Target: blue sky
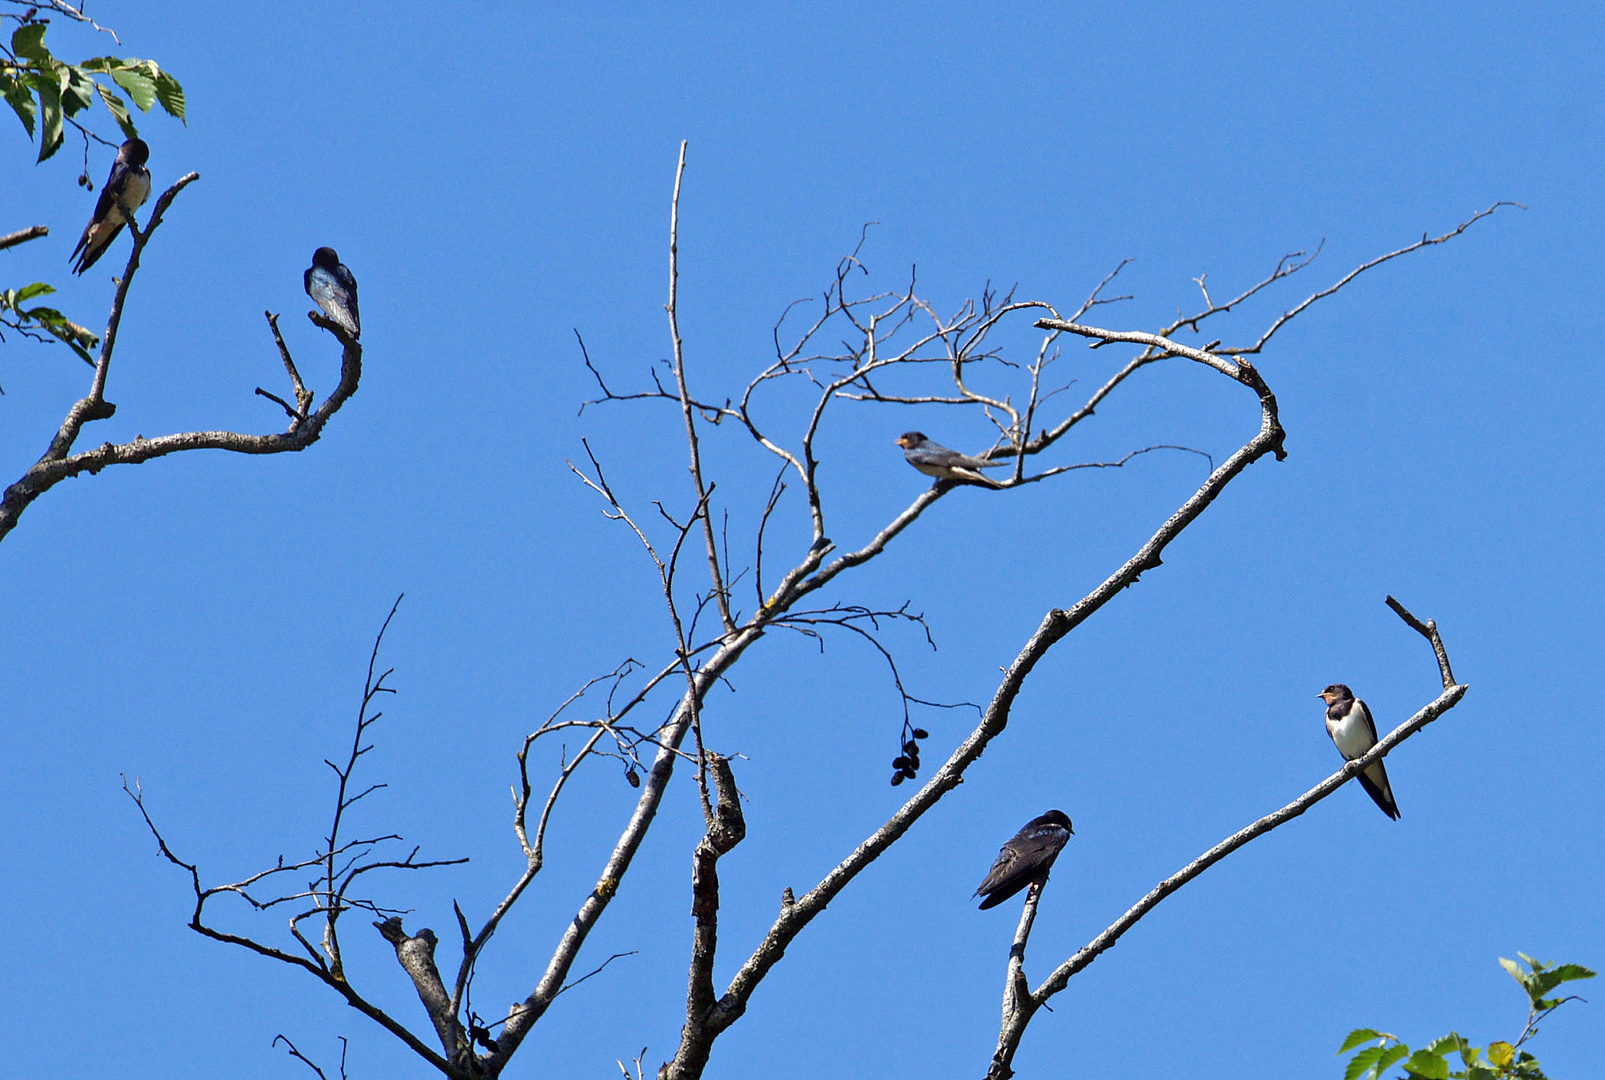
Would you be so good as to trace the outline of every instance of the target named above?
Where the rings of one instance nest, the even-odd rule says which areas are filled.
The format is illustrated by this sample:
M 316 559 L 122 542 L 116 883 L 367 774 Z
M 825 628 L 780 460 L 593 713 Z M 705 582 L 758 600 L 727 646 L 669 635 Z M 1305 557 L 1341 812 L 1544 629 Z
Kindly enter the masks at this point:
M 47 1046 L 66 1076 L 172 1075 L 175 1060 L 246 1080 L 311 1075 L 268 1044 L 280 1032 L 330 1068 L 348 1035 L 352 1077 L 426 1075 L 409 1052 L 307 977 L 189 932 L 188 881 L 159 858 L 117 777 L 138 776 L 171 842 L 215 883 L 312 850 L 333 797 L 325 759 L 347 746 L 374 630 L 405 591 L 383 653 L 397 687 L 360 774 L 389 786 L 362 804 L 360 826 L 471 864 L 387 881 L 383 898 L 450 940 L 453 899 L 482 918 L 520 871 L 507 794 L 521 737 L 582 683 L 630 656 L 659 663 L 671 640 L 649 562 L 567 469 L 588 437 L 631 507 L 691 506 L 678 414 L 655 403 L 595 407 L 574 330 L 616 387 L 638 386 L 669 349 L 665 316 L 668 203 L 678 141 L 691 143 L 681 210 L 681 320 L 693 388 L 711 399 L 736 393 L 772 353 L 772 327 L 790 300 L 820 294 L 868 221 L 868 285 L 897 288 L 911 271 L 940 311 L 996 283 L 1069 311 L 1125 257 L 1107 327 L 1153 330 L 1196 303 L 1200 273 L 1218 295 L 1256 281 L 1285 253 L 1326 245 L 1316 263 L 1210 333 L 1236 343 L 1355 265 L 1506 199 L 1519 200 L 1450 243 L 1383 266 L 1288 325 L 1258 363 L 1281 402 L 1289 459 L 1251 467 L 1147 575 L 1058 647 L 1031 677 L 1008 729 L 950 796 L 805 932 L 713 1053 L 710 1077 L 982 1075 L 992 1048 L 1014 908 L 978 914 L 968 898 L 1004 838 L 1048 806 L 1077 823 L 1042 905 L 1026 970 L 1038 980 L 1170 871 L 1333 770 L 1316 691 L 1347 681 L 1390 728 L 1436 694 L 1431 651 L 1382 605 L 1388 592 L 1439 623 L 1467 698 L 1388 760 L 1403 819 L 1391 823 L 1352 785 L 1173 896 L 1036 1018 L 1015 1064 L 1021 1076 L 1340 1077 L 1335 1048 L 1351 1027 L 1379 1026 L 1419 1044 L 1454 1027 L 1479 1044 L 1519 1032 L 1523 1004 L 1498 955 L 1605 964 L 1604 743 L 1592 694 L 1601 653 L 1599 387 L 1591 343 L 1600 333 L 1601 15 L 1595 5 L 1345 5 L 814 6 L 805 10 L 274 5 L 104 5 L 93 13 L 184 82 L 189 124 L 146 118 L 156 185 L 199 170 L 148 250 L 124 322 L 108 395 L 119 407 L 82 445 L 186 429 L 272 430 L 283 375 L 260 313 L 275 310 L 312 389 L 334 386 L 338 350 L 305 320 L 300 276 L 316 246 L 333 245 L 361 282 L 366 367 L 360 391 L 308 453 L 268 458 L 188 454 L 58 485 L 0 546 L 1 790 L 12 1046 Z M 911 693 L 981 702 L 1049 607 L 1068 606 L 1120 564 L 1205 476 L 1197 457 L 1158 454 L 1013 492 L 956 491 L 831 599 L 922 610 L 940 650 L 888 631 Z M 785 885 L 801 893 L 899 805 L 885 778 L 902 718 L 883 664 L 860 643 L 769 636 L 749 653 L 707 712 L 710 740 L 738 760 L 750 835 L 722 864 L 721 987 L 767 927 Z M 680 775 L 634 868 L 576 969 L 637 949 L 559 1000 L 508 1074 L 606 1076 L 646 1045 L 649 1069 L 672 1054 L 683 1016 L 696 788 Z M 553 823 L 546 868 L 480 965 L 475 998 L 493 1016 L 529 990 L 634 802 L 606 763 L 579 778 Z M 0 283 L 52 280 L 64 311 L 99 327 L 127 241 L 81 280 L 65 264 L 93 200 L 76 186 L 79 146 L 36 168 L 19 124 L 0 116 L 1 230 L 48 222 L 51 236 L 0 255 Z M 1251 398 L 1195 365 L 1168 364 L 1100 410 L 1048 464 L 1104 458 L 1159 441 L 1230 454 L 1258 425 Z M 979 415 L 844 407 L 822 439 L 838 543 L 861 543 L 924 488 L 891 441 L 910 426 L 972 451 L 991 437 Z M 64 352 L 9 339 L 0 350 L 0 473 L 8 484 L 40 454 L 89 371 Z M 774 470 L 728 425 L 703 444 L 734 526 L 749 526 Z M 1533 1047 L 1553 1076 L 1580 1075 L 1605 1056 L 1605 1012 L 1568 1004 Z M 353 926 L 346 939 L 354 979 L 417 1031 L 428 1026 L 387 945 Z M 927 769 L 969 732 L 964 712 L 925 713 Z M 1119 357 L 1068 344 L 1062 369 L 1085 389 Z M 283 942 L 283 918 L 228 910 L 229 926 Z M 70 59 L 110 48 L 55 24 L 50 43 Z M 794 500 L 779 525 L 794 542 L 806 526 Z

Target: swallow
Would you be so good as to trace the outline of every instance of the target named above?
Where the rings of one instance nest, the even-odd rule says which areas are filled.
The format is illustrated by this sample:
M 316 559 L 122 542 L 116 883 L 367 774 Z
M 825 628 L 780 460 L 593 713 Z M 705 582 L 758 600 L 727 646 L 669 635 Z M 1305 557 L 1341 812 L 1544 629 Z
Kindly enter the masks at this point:
M 986 897 L 980 905 L 981 911 L 997 906 L 1028 886 L 1045 882 L 1052 865 L 1073 832 L 1070 818 L 1059 810 L 1051 810 L 1029 822 L 1001 848 L 996 860 L 974 895 Z
M 98 260 L 149 196 L 151 188 L 150 172 L 144 167 L 149 157 L 149 147 L 138 137 L 129 139 L 120 147 L 108 178 L 101 192 L 91 219 L 69 258 L 69 263 L 76 260 L 72 273 L 81 275 Z
M 974 483 L 996 488 L 1005 486 L 980 473 L 980 469 L 1002 466 L 1008 462 L 977 459 L 952 450 L 928 439 L 923 433 L 912 431 L 899 436 L 895 444 L 904 448 L 906 460 L 918 471 L 942 481 Z
M 1374 721 L 1365 703 L 1355 698 L 1351 690 L 1345 684 L 1332 684 L 1318 695 L 1327 703 L 1326 716 L 1326 729 L 1345 760 L 1352 761 L 1362 756 L 1377 744 L 1378 738 Z M 1391 819 L 1397 820 L 1400 816 L 1382 760 L 1377 760 L 1356 776 L 1359 783 L 1380 809 Z
M 335 250 L 329 247 L 320 247 L 314 252 L 313 265 L 304 273 L 304 287 L 307 294 L 314 300 L 325 315 L 346 330 L 353 339 L 360 338 L 360 321 L 358 309 L 358 287 L 354 277 L 347 267 L 341 263 Z

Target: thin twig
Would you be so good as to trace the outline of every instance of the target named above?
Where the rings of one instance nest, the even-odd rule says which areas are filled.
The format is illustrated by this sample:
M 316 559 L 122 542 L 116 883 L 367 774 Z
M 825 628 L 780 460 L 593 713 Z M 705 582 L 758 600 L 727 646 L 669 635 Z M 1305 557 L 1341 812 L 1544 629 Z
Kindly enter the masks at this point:
M 49 229 L 47 225 L 36 225 L 7 234 L 0 235 L 0 251 L 28 241 L 48 235 Z

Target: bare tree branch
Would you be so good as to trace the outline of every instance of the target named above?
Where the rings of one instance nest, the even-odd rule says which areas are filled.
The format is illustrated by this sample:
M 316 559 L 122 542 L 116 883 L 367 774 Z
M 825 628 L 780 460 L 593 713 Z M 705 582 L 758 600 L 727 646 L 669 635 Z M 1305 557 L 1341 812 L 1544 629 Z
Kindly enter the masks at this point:
M 0 235 L 0 251 L 34 239 L 48 235 L 49 229 L 47 225 L 36 225 L 7 234 Z
M 96 31 L 109 35 L 119 45 L 123 44 L 115 31 L 107 27 L 102 26 L 84 14 L 82 2 L 76 7 L 63 0 L 5 0 L 13 6 L 36 9 L 42 7 L 78 22 L 86 23 Z
M 1225 353 L 1238 355 L 1258 353 L 1280 328 L 1314 303 L 1338 291 L 1362 273 L 1392 259 L 1428 247 L 1444 243 L 1460 235 L 1479 220 L 1492 214 L 1503 206 L 1512 206 L 1526 210 L 1525 205 L 1509 200 L 1501 200 L 1478 212 L 1452 230 L 1436 237 L 1424 233 L 1419 241 L 1377 257 L 1351 271 L 1332 285 L 1311 295 L 1293 308 L 1281 314 L 1251 347 L 1221 350 Z
M 693 855 L 692 912 L 695 924 L 688 982 L 686 1018 L 676 1058 L 659 1070 L 659 1080 L 700 1075 L 705 1066 L 717 1032 L 709 1030 L 708 1020 L 717 1000 L 713 982 L 713 968 L 717 947 L 717 920 L 719 901 L 717 866 L 719 858 L 734 848 L 745 836 L 746 829 L 738 792 L 728 759 L 711 753 L 708 758 L 718 797 L 716 812 Z
M 1156 886 L 1117 920 L 1054 971 L 1034 992 L 1014 998 L 1014 1011 L 1006 1008 L 998 1045 L 987 1074 L 988 1080 L 1005 1080 L 1013 1075 L 1012 1061 L 1028 1024 L 1039 1008 L 1068 985 L 1069 980 L 1095 960 L 1163 900 L 1221 860 L 1253 840 L 1298 817 L 1404 741 L 1457 705 L 1469 687 L 1454 683 L 1434 624 L 1419 622 L 1390 596 L 1387 602 L 1405 622 L 1428 638 L 1438 653 L 1444 680 L 1443 692 L 1381 740 L 1363 756 L 1348 763 L 1300 797 L 1229 836 Z M 1017 935 L 1016 946 L 1023 960 L 1024 942 Z M 1014 972 L 1017 961 L 1011 951 L 1010 971 Z M 1022 920 L 1022 928 L 1029 936 L 1029 925 Z
M 344 815 L 356 801 L 382 785 L 373 785 L 356 794 L 350 794 L 350 780 L 358 760 L 368 751 L 363 736 L 382 714 L 369 710 L 377 695 L 394 692 L 383 684 L 390 671 L 376 674 L 378 649 L 401 600 L 399 596 L 375 639 L 351 751 L 343 767 L 326 762 L 338 777 L 334 819 L 321 848 L 313 857 L 287 864 L 281 856 L 275 865 L 233 883 L 203 887 L 197 865 L 181 860 L 171 849 L 146 808 L 142 789 L 124 779 L 124 789 L 140 812 L 164 859 L 188 873 L 196 902 L 188 925 L 199 934 L 303 969 L 340 994 L 351 1005 L 380 1024 L 449 1077 L 467 1079 L 468 1073 L 459 1069 L 458 1062 L 472 1059 L 465 1034 L 444 1007 L 447 998 L 433 963 L 434 934 L 426 929 L 408 938 L 396 914 L 374 924 L 395 947 L 403 967 L 411 975 L 445 1049 L 445 1057 L 431 1049 L 402 1024 L 364 998 L 348 981 L 337 934 L 337 919 L 346 909 L 357 908 L 383 914 L 386 910 L 373 901 L 348 895 L 352 884 L 361 875 L 375 869 L 423 869 L 465 863 L 466 859 L 417 861 L 417 848 L 404 859 L 363 860 L 378 844 L 400 838 L 392 835 L 340 841 Z M 290 933 L 307 955 L 296 955 L 246 936 L 220 930 L 205 921 L 206 902 L 224 893 L 238 896 L 258 911 L 309 898 L 314 906 L 290 919 Z M 305 889 L 263 900 L 251 894 L 253 887 L 265 880 L 317 866 L 318 878 Z M 322 948 L 315 947 L 299 930 L 300 922 L 316 916 L 324 920 Z
M 290 1039 L 282 1034 L 276 1035 L 271 1045 L 276 1045 L 281 1041 L 285 1044 L 291 1056 L 301 1061 L 314 1071 L 323 1080 L 329 1080 L 323 1070 L 303 1054 L 299 1050 Z M 346 1073 L 345 1064 L 348 1047 L 348 1041 L 342 1036 L 340 1040 L 342 1047 L 340 1066 L 340 1074 L 341 1080 L 346 1080 Z
M 736 628 L 730 609 L 711 522 L 711 516 L 706 510 L 710 491 L 704 482 L 693 406 L 687 386 L 681 337 L 678 324 L 678 230 L 680 197 L 686 161 L 687 142 L 682 139 L 671 204 L 669 298 L 667 306 L 673 350 L 673 367 L 684 419 L 691 473 L 699 505 L 703 507 L 703 524 L 711 584 L 725 634 L 735 633 Z
M 111 465 L 139 463 L 180 451 L 218 449 L 249 454 L 269 454 L 302 450 L 318 441 L 325 424 L 355 392 L 361 375 L 362 347 L 346 331 L 320 313 L 309 313 L 310 321 L 334 334 L 343 346 L 341 375 L 336 389 L 313 414 L 293 416 L 287 431 L 275 434 L 253 435 L 222 431 L 185 432 L 148 439 L 140 437 L 123 444 L 104 443 L 97 448 L 73 454 L 72 450 L 86 424 L 114 416 L 117 407 L 105 398 L 107 379 L 125 302 L 144 250 L 176 195 L 199 177 L 194 171 L 177 180 L 159 199 L 144 230 L 129 222 L 134 244 L 123 276 L 119 279 L 89 393 L 73 405 L 44 455 L 0 496 L 0 540 L 7 536 L 30 503 L 61 481 L 86 472 L 93 474 Z M 311 397 L 300 384 L 272 316 L 268 319 L 292 377 L 298 401 L 306 400 L 300 411 L 304 414 Z

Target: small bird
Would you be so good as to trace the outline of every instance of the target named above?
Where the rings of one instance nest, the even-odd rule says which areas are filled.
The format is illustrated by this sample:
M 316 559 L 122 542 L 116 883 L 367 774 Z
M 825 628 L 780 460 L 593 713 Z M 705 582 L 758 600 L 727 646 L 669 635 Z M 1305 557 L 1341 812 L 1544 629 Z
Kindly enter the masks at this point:
M 995 907 L 1030 885 L 1045 882 L 1052 865 L 1073 832 L 1070 818 L 1059 810 L 1051 810 L 1029 822 L 1001 848 L 996 860 L 973 896 L 987 896 L 980 905 L 981 910 Z
M 1362 756 L 1377 744 L 1378 738 L 1374 721 L 1365 703 L 1355 698 L 1349 687 L 1343 684 L 1332 684 L 1318 695 L 1327 703 L 1326 726 L 1329 734 L 1345 760 L 1352 761 Z M 1356 776 L 1360 785 L 1383 812 L 1391 819 L 1397 820 L 1400 816 L 1382 760 L 1377 760 Z
M 72 273 L 81 275 L 98 260 L 149 196 L 151 188 L 150 172 L 144 167 L 149 157 L 148 144 L 136 137 L 127 140 L 120 148 L 89 223 L 69 258 L 70 263 L 76 260 Z
M 895 443 L 904 448 L 906 460 L 920 472 L 944 481 L 976 483 L 995 488 L 1004 487 L 977 470 L 1005 465 L 1006 461 L 983 460 L 962 454 L 932 441 L 920 432 L 913 431 L 902 434 Z
M 320 247 L 314 252 L 313 265 L 304 273 L 304 289 L 329 318 L 346 330 L 354 339 L 360 337 L 360 321 L 358 309 L 358 288 L 355 278 L 347 267 L 341 263 L 335 250 L 329 247 Z

